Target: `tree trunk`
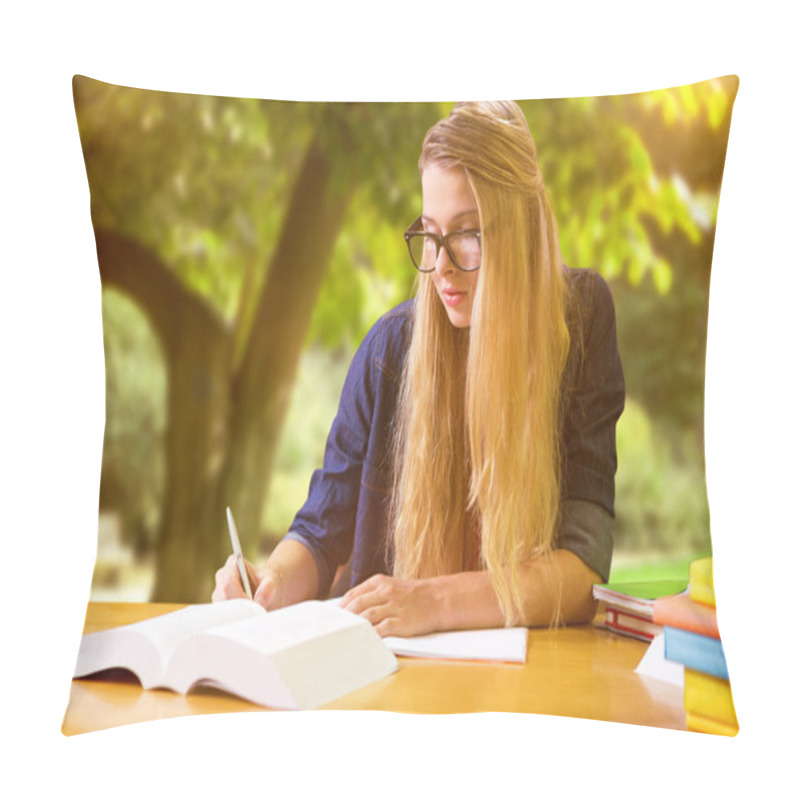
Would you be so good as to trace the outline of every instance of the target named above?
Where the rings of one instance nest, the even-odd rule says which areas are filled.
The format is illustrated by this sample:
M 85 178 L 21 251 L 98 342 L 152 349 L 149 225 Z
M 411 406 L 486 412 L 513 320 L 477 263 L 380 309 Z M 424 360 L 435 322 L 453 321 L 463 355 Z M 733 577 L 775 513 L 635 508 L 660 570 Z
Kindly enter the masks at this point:
M 219 487 L 228 441 L 227 426 L 230 404 L 231 339 L 196 315 L 181 315 L 181 334 L 178 347 L 170 360 L 166 450 L 167 462 L 165 501 L 157 550 L 156 580 L 152 596 L 153 601 L 188 602 L 210 601 L 215 569 L 223 563 L 230 549 L 224 505 L 220 500 Z
M 294 188 L 293 195 L 259 303 L 240 369 L 233 386 L 233 409 L 229 455 L 224 484 L 224 502 L 234 508 L 244 549 L 253 557 L 270 475 L 298 364 L 315 304 L 356 180 L 352 169 L 348 181 L 334 180 L 331 159 L 316 142 L 311 145 Z
M 168 374 L 166 454 L 166 482 L 156 555 L 156 579 L 152 600 L 190 603 L 209 598 L 213 576 L 212 566 L 225 559 L 227 535 L 224 508 L 220 510 L 218 485 L 225 459 L 231 376 L 231 334 L 205 301 L 184 287 L 151 251 L 121 234 L 100 230 L 96 235 L 101 278 L 104 286 L 114 286 L 129 295 L 149 318 L 161 344 Z

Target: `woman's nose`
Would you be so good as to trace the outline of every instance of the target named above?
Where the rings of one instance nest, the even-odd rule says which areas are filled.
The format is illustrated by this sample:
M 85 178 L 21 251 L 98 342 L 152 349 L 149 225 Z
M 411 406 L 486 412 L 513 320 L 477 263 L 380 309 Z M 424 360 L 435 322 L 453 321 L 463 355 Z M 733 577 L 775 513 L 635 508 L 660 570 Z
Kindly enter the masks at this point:
M 436 258 L 435 267 L 436 272 L 442 274 L 454 271 L 455 267 L 452 262 L 446 247 L 442 243 L 439 248 Z

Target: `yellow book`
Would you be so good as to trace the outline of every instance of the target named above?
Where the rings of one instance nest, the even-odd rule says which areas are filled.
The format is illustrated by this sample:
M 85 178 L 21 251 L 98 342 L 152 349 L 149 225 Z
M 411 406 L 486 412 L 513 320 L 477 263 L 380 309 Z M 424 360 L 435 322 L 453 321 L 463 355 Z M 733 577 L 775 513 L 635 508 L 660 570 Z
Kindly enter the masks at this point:
M 738 724 L 731 725 L 698 715 L 687 711 L 686 715 L 687 731 L 735 737 L 739 729 Z
M 716 606 L 713 578 L 713 557 L 708 557 L 694 561 L 690 564 L 689 573 L 689 593 L 692 600 L 712 606 Z
M 686 711 L 707 718 L 732 726 L 738 726 L 732 695 L 731 688 L 729 681 L 689 668 L 684 669 L 684 702 Z

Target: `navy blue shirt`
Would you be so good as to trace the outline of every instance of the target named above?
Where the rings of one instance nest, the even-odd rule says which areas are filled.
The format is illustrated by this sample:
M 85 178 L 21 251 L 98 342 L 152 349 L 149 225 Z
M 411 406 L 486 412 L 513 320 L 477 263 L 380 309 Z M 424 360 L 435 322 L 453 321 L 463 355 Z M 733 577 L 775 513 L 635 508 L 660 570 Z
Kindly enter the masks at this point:
M 313 554 L 319 573 L 319 596 L 327 596 L 337 568 L 352 559 L 349 586 L 355 586 L 376 573 L 391 574 L 392 567 L 387 549 L 389 499 L 392 483 L 392 427 L 414 314 L 414 301 L 405 302 L 378 319 L 360 346 L 348 372 L 337 413 L 327 441 L 322 468 L 314 472 L 306 502 L 295 517 L 286 538 L 302 542 Z M 605 281 L 594 271 L 564 268 L 573 301 L 567 313 L 572 342 L 562 383 L 561 443 L 562 461 L 562 503 L 555 547 L 571 550 L 607 582 L 613 546 L 614 478 L 617 465 L 615 427 L 624 405 L 624 382 L 617 344 L 613 300 Z

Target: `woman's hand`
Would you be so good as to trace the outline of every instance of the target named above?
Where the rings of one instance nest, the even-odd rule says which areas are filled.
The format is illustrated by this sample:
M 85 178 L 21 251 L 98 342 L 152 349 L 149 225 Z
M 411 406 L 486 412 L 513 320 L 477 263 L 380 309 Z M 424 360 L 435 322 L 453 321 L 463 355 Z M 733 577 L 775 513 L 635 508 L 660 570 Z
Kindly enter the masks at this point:
M 244 562 L 255 602 L 270 610 L 314 598 L 318 592 L 318 576 L 316 564 L 310 551 L 302 543 L 292 540 L 283 540 L 276 547 L 265 564 L 258 568 L 248 561 Z M 215 578 L 216 584 L 212 597 L 213 601 L 246 597 L 239 575 L 235 557 L 231 555 L 222 568 L 217 571 Z
M 216 602 L 224 600 L 246 598 L 247 596 L 242 585 L 235 556 L 230 554 L 224 566 L 217 571 L 215 577 L 215 588 L 212 594 L 212 601 Z M 258 569 L 245 559 L 245 566 L 254 600 L 265 608 L 269 606 L 270 602 L 275 596 L 278 586 L 277 577 L 270 568 Z
M 373 624 L 380 635 L 412 636 L 442 630 L 454 630 L 504 626 L 506 622 L 488 572 L 478 571 L 452 574 L 423 579 L 403 579 L 379 575 L 373 576 L 344 595 L 341 606 L 364 617 Z M 551 554 L 534 559 L 520 567 L 520 587 L 523 598 L 523 611 L 508 624 L 536 627 L 552 625 L 559 611 L 558 622 L 569 624 L 590 622 L 596 609 L 592 594 L 592 585 L 601 579 L 579 557 L 567 550 L 557 549 Z
M 382 575 L 376 575 L 345 593 L 341 603 L 342 607 L 367 619 L 381 636 L 410 636 L 428 633 L 440 629 L 439 610 L 439 599 L 433 580 L 403 579 Z

